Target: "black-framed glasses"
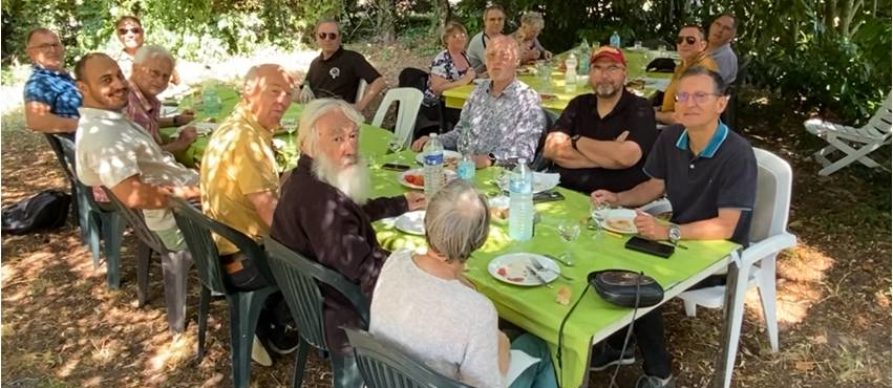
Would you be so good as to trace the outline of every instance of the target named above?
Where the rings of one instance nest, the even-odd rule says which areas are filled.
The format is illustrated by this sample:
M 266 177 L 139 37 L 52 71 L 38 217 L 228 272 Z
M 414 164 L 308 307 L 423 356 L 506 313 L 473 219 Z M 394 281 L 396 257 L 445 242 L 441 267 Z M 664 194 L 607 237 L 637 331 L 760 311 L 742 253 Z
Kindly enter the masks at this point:
M 685 42 L 689 45 L 693 45 L 695 44 L 697 40 L 695 37 L 689 36 L 678 36 L 676 40 L 676 44 L 680 44 L 684 41 Z
M 685 103 L 690 100 L 694 102 L 699 105 L 706 103 L 709 97 L 714 96 L 718 97 L 722 96 L 721 94 L 701 92 L 690 93 L 684 92 L 676 93 L 675 100 L 678 103 Z
M 327 33 L 325 32 L 322 32 L 318 33 L 318 38 L 322 40 L 328 39 L 329 40 L 334 40 L 338 38 L 338 33 L 332 32 Z
M 140 34 L 143 30 L 139 27 L 133 27 L 129 28 L 118 28 L 118 31 L 117 29 L 119 35 L 124 35 L 128 33 L 129 32 L 133 34 Z

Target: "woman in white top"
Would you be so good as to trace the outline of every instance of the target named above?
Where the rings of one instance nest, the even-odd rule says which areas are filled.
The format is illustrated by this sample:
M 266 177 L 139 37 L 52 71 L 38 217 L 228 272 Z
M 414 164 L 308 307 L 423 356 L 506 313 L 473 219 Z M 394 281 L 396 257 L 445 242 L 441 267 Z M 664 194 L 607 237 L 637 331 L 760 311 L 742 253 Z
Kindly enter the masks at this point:
M 484 198 L 467 181 L 455 180 L 437 193 L 429 202 L 425 219 L 428 247 L 427 254 L 415 254 L 406 250 L 393 253 L 384 264 L 372 297 L 370 333 L 394 345 L 444 375 L 476 387 L 507 387 L 506 374 L 510 360 L 509 348 L 520 350 L 541 360 L 523 372 L 511 383 L 510 387 L 557 387 L 554 370 L 547 346 L 543 341 L 529 334 L 523 334 L 510 343 L 508 337 L 498 329 L 498 315 L 491 301 L 477 291 L 463 276 L 465 263 L 472 253 L 485 243 L 489 230 L 489 211 Z

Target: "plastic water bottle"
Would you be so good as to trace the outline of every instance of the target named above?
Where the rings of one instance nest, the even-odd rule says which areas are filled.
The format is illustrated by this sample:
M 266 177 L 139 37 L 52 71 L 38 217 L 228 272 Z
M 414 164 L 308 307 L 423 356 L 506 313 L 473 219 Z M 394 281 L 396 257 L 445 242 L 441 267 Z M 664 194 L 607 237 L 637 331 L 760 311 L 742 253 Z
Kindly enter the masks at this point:
M 576 88 L 576 84 L 577 74 L 576 70 L 577 68 L 577 57 L 572 51 L 565 62 L 566 69 L 565 74 L 565 91 L 569 93 L 573 92 Z
M 526 163 L 526 159 L 520 158 L 517 165 L 510 175 L 509 182 L 510 199 L 509 222 L 509 236 L 512 240 L 519 241 L 524 241 L 532 238 L 533 232 L 534 209 L 532 191 L 533 175 Z
M 614 31 L 610 38 L 610 46 L 617 48 L 621 48 L 621 40 L 619 35 L 617 31 Z
M 459 178 L 470 182 L 474 179 L 476 168 L 475 164 L 470 154 L 471 153 L 464 152 L 457 167 L 457 173 Z
M 209 84 L 204 87 L 202 95 L 203 113 L 210 117 L 217 117 L 221 110 L 221 101 L 218 93 L 216 84 Z
M 444 174 L 443 170 L 444 156 L 443 147 L 436 133 L 431 135 L 429 140 L 424 147 L 424 191 L 427 198 L 432 198 L 435 193 L 444 185 Z
M 583 75 L 588 75 L 590 66 L 589 59 L 591 54 L 590 47 L 588 42 L 585 38 L 578 49 L 579 53 L 579 67 L 578 74 Z

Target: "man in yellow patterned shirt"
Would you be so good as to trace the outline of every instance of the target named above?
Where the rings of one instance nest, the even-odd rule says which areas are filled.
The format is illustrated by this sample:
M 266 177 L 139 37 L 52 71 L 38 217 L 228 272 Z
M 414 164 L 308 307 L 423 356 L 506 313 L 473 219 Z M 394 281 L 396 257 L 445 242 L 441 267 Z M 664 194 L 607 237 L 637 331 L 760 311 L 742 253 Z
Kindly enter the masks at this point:
M 677 51 L 682 63 L 676 67 L 670 83 L 667 87 L 664 94 L 662 105 L 657 108 L 655 115 L 657 121 L 661 124 L 670 125 L 678 122 L 674 117 L 676 98 L 676 90 L 678 86 L 679 80 L 684 72 L 690 68 L 696 66 L 700 66 L 713 71 L 718 71 L 718 67 L 706 50 L 707 46 L 707 42 L 704 31 L 700 26 L 694 25 L 685 25 L 679 32 L 677 38 Z

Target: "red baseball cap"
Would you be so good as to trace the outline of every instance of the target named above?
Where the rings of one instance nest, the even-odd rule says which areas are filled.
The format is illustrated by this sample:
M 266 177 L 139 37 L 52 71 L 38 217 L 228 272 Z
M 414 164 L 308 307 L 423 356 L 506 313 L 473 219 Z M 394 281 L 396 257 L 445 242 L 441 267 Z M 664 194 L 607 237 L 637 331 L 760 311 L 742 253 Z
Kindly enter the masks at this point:
M 607 59 L 621 64 L 626 66 L 625 58 L 621 50 L 617 48 L 610 46 L 602 46 L 592 54 L 590 58 L 590 64 L 594 63 L 600 59 Z

